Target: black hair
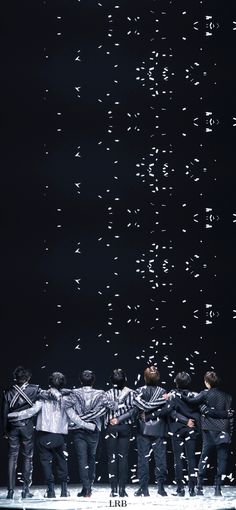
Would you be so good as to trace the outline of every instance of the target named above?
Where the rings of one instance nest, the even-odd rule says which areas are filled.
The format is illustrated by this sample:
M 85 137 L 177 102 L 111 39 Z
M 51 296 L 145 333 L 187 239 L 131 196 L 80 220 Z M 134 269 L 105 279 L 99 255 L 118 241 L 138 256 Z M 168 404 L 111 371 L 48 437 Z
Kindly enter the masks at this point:
M 66 385 L 66 380 L 64 374 L 63 374 L 59 372 L 55 372 L 51 374 L 49 378 L 49 384 L 50 386 L 59 390 L 62 388 L 64 388 Z
M 211 388 L 216 387 L 218 387 L 220 384 L 220 379 L 216 373 L 217 372 L 211 371 L 207 371 L 204 377 L 204 381 L 210 384 Z
M 32 375 L 30 370 L 25 368 L 21 366 L 19 366 L 14 370 L 13 375 L 14 383 L 21 385 L 30 380 L 31 376 Z
M 111 384 L 115 387 L 119 389 L 123 389 L 126 383 L 127 379 L 125 372 L 124 373 L 123 369 L 117 368 L 119 369 L 114 369 L 112 373 L 110 378 Z
M 93 386 L 93 385 L 95 381 L 95 375 L 93 371 L 89 370 L 84 370 L 80 375 L 80 381 L 83 386 Z
M 185 389 L 189 387 L 191 383 L 191 377 L 188 373 L 183 371 L 184 372 L 179 372 L 176 376 L 174 382 L 175 380 L 176 387 L 180 389 Z

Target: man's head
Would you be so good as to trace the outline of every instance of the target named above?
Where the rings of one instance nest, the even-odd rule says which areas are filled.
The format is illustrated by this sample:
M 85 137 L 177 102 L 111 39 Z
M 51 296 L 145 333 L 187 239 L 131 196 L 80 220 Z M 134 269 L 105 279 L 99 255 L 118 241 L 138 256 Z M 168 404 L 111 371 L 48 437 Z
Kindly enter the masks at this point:
M 190 386 L 191 382 L 191 378 L 189 374 L 183 371 L 177 374 L 174 381 L 175 381 L 176 387 L 179 389 L 186 389 Z
M 14 382 L 19 385 L 21 385 L 27 382 L 31 379 L 31 373 L 29 369 L 25 369 L 24 367 L 20 366 L 14 370 L 13 375 Z
M 59 372 L 55 372 L 51 374 L 49 378 L 49 385 L 53 388 L 55 388 L 59 390 L 65 387 L 66 385 L 66 380 L 64 374 L 63 374 Z
M 160 379 L 160 374 L 158 369 L 154 366 L 150 366 L 144 370 L 144 378 L 146 385 L 155 386 L 157 386 Z
M 211 388 L 218 387 L 220 383 L 220 380 L 216 372 L 212 371 L 208 371 L 204 376 L 204 382 L 206 386 L 208 389 Z
M 111 384 L 115 387 L 119 389 L 121 389 L 125 386 L 127 379 L 125 372 L 124 373 L 123 369 L 117 368 L 119 369 L 114 369 L 110 378 Z
M 83 387 L 84 386 L 93 386 L 95 382 L 95 375 L 93 371 L 89 370 L 84 370 L 80 375 L 80 381 Z

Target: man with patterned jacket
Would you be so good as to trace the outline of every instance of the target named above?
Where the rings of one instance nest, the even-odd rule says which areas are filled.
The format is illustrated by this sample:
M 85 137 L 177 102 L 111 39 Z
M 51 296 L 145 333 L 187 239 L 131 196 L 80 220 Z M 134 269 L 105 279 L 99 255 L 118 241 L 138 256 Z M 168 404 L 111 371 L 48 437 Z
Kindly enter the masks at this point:
M 16 412 L 12 412 L 8 414 L 8 419 L 10 423 L 29 419 L 37 413 L 37 420 L 36 425 L 39 453 L 40 461 L 47 486 L 45 497 L 52 498 L 56 498 L 54 483 L 53 462 L 54 460 L 58 479 L 61 485 L 61 497 L 67 497 L 69 494 L 67 490 L 68 473 L 66 437 L 68 433 L 69 422 L 73 420 L 77 427 L 92 431 L 96 428 L 93 423 L 84 422 L 73 409 L 65 409 L 64 403 L 65 395 L 71 391 L 65 389 L 65 376 L 59 372 L 54 372 L 49 378 L 50 389 L 43 392 L 43 396 L 47 398 L 37 400 L 30 408 Z
M 145 385 L 138 390 L 138 399 L 143 400 L 147 403 L 151 404 L 149 410 L 144 407 L 138 423 L 137 445 L 138 449 L 138 473 L 140 488 L 135 492 L 135 496 L 148 496 L 149 468 L 150 452 L 153 451 L 155 466 L 155 478 L 157 482 L 158 494 L 162 496 L 167 496 L 164 485 L 167 474 L 166 446 L 167 442 L 167 423 L 165 417 L 161 417 L 155 420 L 155 423 L 149 427 L 146 423 L 145 414 L 150 412 L 152 408 L 152 402 L 155 406 L 158 402 L 160 407 L 166 403 L 165 395 L 167 390 L 159 386 L 160 374 L 157 366 L 150 366 L 144 370 L 144 377 Z
M 138 420 L 137 446 L 138 450 L 138 475 L 140 486 L 138 490 L 133 494 L 136 496 L 149 496 L 148 486 L 149 480 L 149 468 L 150 452 L 153 450 L 155 465 L 155 476 L 158 486 L 158 494 L 165 497 L 167 494 L 164 488 L 164 482 L 167 474 L 166 449 L 167 423 L 162 413 L 152 421 L 146 424 L 146 415 L 157 409 L 161 412 L 161 409 L 166 403 L 167 397 L 166 390 L 158 386 L 160 375 L 156 366 L 151 366 L 145 369 L 144 374 L 145 385 L 137 389 L 137 394 L 133 400 L 133 408 L 117 418 L 116 423 L 120 424 L 129 419 Z M 113 424 L 113 420 L 109 423 Z
M 20 421 L 16 420 L 8 421 L 8 412 L 15 412 L 25 410 L 31 408 L 39 396 L 40 392 L 43 393 L 36 384 L 30 384 L 31 372 L 20 365 L 14 370 L 13 375 L 14 384 L 8 389 L 4 391 L 2 402 L 2 413 L 3 433 L 5 438 L 8 439 L 8 490 L 7 499 L 13 499 L 16 477 L 16 469 L 18 460 L 19 452 L 21 452 L 23 459 L 23 479 L 22 498 L 27 498 L 32 497 L 29 490 L 32 480 L 32 467 L 33 449 L 34 445 L 33 438 L 34 431 L 32 418 L 22 419 Z
M 96 426 L 94 432 L 89 432 L 85 430 L 81 430 L 76 424 L 71 424 L 74 445 L 78 462 L 79 472 L 80 479 L 82 483 L 82 490 L 76 495 L 79 497 L 90 497 L 92 492 L 92 487 L 95 477 L 95 466 L 96 454 L 101 428 L 101 418 L 106 412 L 108 407 L 116 404 L 113 402 L 109 402 L 109 398 L 103 390 L 94 389 L 93 386 L 95 382 L 95 374 L 90 370 L 84 370 L 80 375 L 81 388 L 73 389 L 67 398 L 65 404 L 67 412 L 72 410 L 85 421 L 93 422 Z
M 203 495 L 203 481 L 206 475 L 207 467 L 209 460 L 209 456 L 215 449 L 217 457 L 217 472 L 215 478 L 215 496 L 222 496 L 221 489 L 222 482 L 226 474 L 229 445 L 230 444 L 233 430 L 233 414 L 231 410 L 232 400 L 232 396 L 219 389 L 220 380 L 215 371 L 207 371 L 204 377 L 204 381 L 206 389 L 202 391 L 196 396 L 181 396 L 187 402 L 194 403 L 199 405 L 202 413 L 201 421 L 203 440 L 202 450 L 198 468 L 198 480 L 197 495 Z M 206 412 L 208 408 L 216 411 L 217 415 L 222 417 L 212 417 L 211 413 Z
M 112 385 L 112 387 L 106 392 L 109 400 L 114 400 L 118 405 L 116 409 L 109 409 L 104 418 L 105 435 L 108 459 L 108 465 L 109 479 L 111 486 L 111 497 L 119 496 L 122 497 L 128 496 L 125 489 L 128 476 L 128 460 L 129 448 L 132 431 L 132 417 L 128 416 L 126 419 L 126 413 L 133 409 L 136 392 L 126 386 L 127 380 L 126 375 L 122 369 L 118 368 L 113 370 L 110 380 Z

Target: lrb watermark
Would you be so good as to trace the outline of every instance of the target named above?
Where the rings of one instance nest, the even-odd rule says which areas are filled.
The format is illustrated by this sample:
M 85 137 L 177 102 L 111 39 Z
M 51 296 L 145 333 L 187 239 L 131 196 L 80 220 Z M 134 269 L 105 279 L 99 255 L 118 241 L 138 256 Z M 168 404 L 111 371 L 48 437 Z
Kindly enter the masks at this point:
M 109 500 L 109 507 L 126 507 L 127 505 L 127 501 L 123 499 L 119 500 L 115 500 L 117 499 L 113 500 Z

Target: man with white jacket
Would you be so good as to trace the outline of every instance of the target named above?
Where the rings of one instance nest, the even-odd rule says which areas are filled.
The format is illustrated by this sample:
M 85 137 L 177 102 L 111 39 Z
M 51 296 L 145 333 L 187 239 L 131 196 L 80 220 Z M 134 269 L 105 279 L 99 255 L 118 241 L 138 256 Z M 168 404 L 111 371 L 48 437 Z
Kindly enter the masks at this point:
M 67 488 L 68 475 L 66 437 L 68 433 L 69 422 L 73 422 L 77 427 L 92 431 L 96 428 L 93 423 L 87 423 L 81 419 L 76 411 L 72 408 L 65 409 L 64 403 L 66 397 L 63 396 L 63 388 L 65 388 L 65 376 L 59 372 L 54 372 L 49 379 L 49 384 L 52 390 L 48 390 L 48 400 L 39 400 L 30 408 L 23 411 L 8 414 L 8 419 L 14 421 L 25 419 L 37 414 L 36 430 L 38 431 L 38 443 L 40 460 L 45 480 L 48 486 L 45 497 L 50 498 L 55 498 L 53 466 L 52 461 L 55 459 L 57 476 L 58 480 L 61 484 L 61 497 L 66 497 L 69 495 Z

